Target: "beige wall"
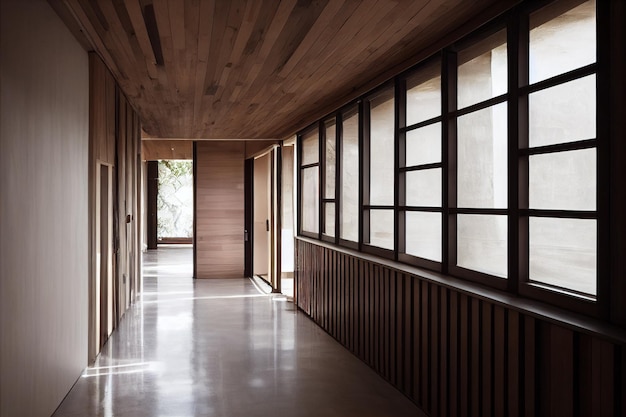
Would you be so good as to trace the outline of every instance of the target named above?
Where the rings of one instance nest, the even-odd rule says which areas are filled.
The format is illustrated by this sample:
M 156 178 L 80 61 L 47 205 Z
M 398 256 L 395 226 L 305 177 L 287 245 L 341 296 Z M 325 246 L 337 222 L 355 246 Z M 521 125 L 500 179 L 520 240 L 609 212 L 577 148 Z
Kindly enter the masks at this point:
M 87 364 L 88 188 L 88 91 L 89 83 L 88 56 L 45 1 L 3 0 L 1 4 L 1 32 L 0 183 L 0 326 L 0 416 L 50 416 Z

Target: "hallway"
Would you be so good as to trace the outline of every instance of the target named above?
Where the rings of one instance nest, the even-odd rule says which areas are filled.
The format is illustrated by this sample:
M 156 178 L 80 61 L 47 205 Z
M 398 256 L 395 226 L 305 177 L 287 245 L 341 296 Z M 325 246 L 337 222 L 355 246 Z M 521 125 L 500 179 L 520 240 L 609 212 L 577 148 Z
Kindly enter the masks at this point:
M 166 247 L 144 254 L 144 294 L 126 314 L 93 366 L 87 369 L 56 412 L 54 417 L 85 416 L 406 416 L 423 415 L 416 406 L 333 339 L 280 295 L 265 294 L 249 280 L 192 280 L 191 275 L 191 249 L 187 247 Z

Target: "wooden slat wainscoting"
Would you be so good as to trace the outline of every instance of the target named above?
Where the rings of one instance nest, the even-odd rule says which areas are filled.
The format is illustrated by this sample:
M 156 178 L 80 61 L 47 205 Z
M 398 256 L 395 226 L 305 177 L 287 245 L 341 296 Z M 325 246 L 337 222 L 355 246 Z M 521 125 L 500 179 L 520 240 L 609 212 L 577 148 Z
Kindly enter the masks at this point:
M 298 307 L 337 340 L 415 402 L 431 416 L 611 416 L 626 415 L 625 346 L 623 332 L 610 326 L 488 289 L 480 289 L 459 280 L 397 264 L 300 237 L 296 242 L 296 289 Z

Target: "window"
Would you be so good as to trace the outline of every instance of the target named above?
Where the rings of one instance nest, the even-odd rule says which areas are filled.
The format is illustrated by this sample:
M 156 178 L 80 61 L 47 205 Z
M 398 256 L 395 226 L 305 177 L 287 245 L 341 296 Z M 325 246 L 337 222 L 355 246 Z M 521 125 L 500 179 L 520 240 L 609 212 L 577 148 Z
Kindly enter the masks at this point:
M 528 174 L 523 179 L 529 186 L 522 191 L 528 193 L 523 234 L 528 236 L 528 277 L 524 277 L 532 284 L 579 293 L 594 298 L 597 294 L 598 207 L 597 202 L 598 164 L 596 114 L 597 93 L 596 56 L 596 3 L 592 0 L 578 3 L 556 3 L 530 14 L 529 25 L 527 93 L 521 99 L 528 104 L 528 128 L 522 138 L 522 165 Z
M 342 125 L 340 139 L 341 146 L 340 151 L 340 173 L 340 238 L 345 241 L 358 243 L 359 235 L 359 125 L 358 107 L 354 106 L 343 112 L 341 117 Z
M 394 223 L 395 177 L 394 173 L 395 161 L 395 107 L 393 88 L 386 88 L 366 100 L 366 112 L 368 112 L 368 128 L 365 134 L 369 157 L 366 165 L 367 173 L 364 186 L 368 188 L 364 200 L 364 243 L 376 247 L 389 250 L 394 250 Z
M 313 237 L 317 237 L 319 233 L 319 136 L 318 129 L 315 128 L 301 136 L 301 157 L 300 176 L 301 180 L 300 191 L 300 217 L 301 215 L 300 227 L 301 233 Z
M 333 117 L 322 123 L 323 133 L 323 152 L 324 158 L 323 162 L 324 176 L 323 211 L 323 237 L 333 242 L 335 237 L 336 215 L 336 172 L 337 162 L 336 155 L 337 131 L 335 118 Z
M 442 137 L 441 61 L 437 58 L 423 66 L 402 80 L 403 100 L 400 101 L 400 130 L 399 137 L 400 157 L 399 166 L 400 202 L 399 212 L 400 222 L 400 252 L 399 259 L 441 271 L 442 251 L 443 182 Z
M 302 233 L 391 259 L 490 285 L 504 290 L 593 314 L 599 314 L 602 254 L 600 248 L 607 245 L 607 197 L 600 197 L 599 184 L 608 177 L 607 132 L 598 121 L 599 113 L 601 75 L 597 47 L 599 30 L 609 30 L 598 24 L 596 0 L 559 0 L 552 2 L 523 3 L 474 34 L 446 48 L 386 84 L 324 119 L 301 135 Z
M 456 152 L 456 173 L 456 229 L 456 248 L 451 252 L 456 254 L 456 261 L 452 268 L 458 275 L 472 276 L 463 270 L 456 270 L 457 267 L 501 278 L 508 277 L 508 259 L 507 255 L 508 233 L 507 147 L 508 137 L 507 99 L 508 65 L 506 30 L 502 29 L 484 39 L 460 50 L 457 54 L 457 106 L 450 109 L 456 112 L 451 117 L 451 123 L 456 123 L 456 142 L 454 148 Z

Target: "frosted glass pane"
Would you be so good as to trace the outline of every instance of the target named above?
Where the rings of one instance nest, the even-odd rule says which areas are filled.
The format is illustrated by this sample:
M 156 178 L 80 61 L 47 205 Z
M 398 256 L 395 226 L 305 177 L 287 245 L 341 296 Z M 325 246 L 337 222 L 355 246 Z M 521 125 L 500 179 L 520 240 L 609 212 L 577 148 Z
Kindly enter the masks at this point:
M 406 106 L 406 124 L 407 126 L 421 122 L 441 115 L 441 85 L 440 66 L 438 62 L 436 65 L 426 68 L 407 79 Z
M 533 147 L 573 141 L 587 139 L 592 139 L 596 137 L 596 75 L 592 75 L 534 93 L 529 95 L 529 145 Z
M 438 122 L 424 127 L 406 132 L 406 162 L 405 166 L 409 167 L 419 165 L 441 162 L 441 123 Z
M 392 205 L 394 201 L 394 105 L 393 94 L 390 98 L 387 94 L 383 99 L 372 101 L 370 117 L 371 121 L 370 130 L 370 199 L 369 204 L 374 205 Z
M 536 218 L 529 218 L 530 259 L 530 280 L 573 290 L 592 295 L 596 295 L 596 272 L 597 258 L 596 254 L 597 240 L 597 227 L 596 220 L 580 219 Z
M 458 137 L 457 150 L 458 154 L 457 169 L 458 188 L 457 189 L 458 207 L 473 208 L 507 208 L 507 103 L 503 103 L 459 117 L 457 131 Z
M 358 225 L 359 213 L 358 197 L 359 193 L 359 159 L 358 136 L 358 125 L 359 121 L 358 112 L 350 117 L 344 118 L 342 129 L 341 162 L 341 172 L 340 221 L 341 222 L 340 235 L 342 239 L 356 242 L 358 239 L 359 223 Z
M 411 171 L 405 173 L 406 195 L 406 206 L 437 207 L 441 207 L 442 201 L 442 170 L 438 168 L 425 170 Z
M 503 94 L 507 92 L 507 59 L 506 30 L 502 30 L 482 41 L 458 53 L 458 108 L 460 109 Z
M 302 139 L 302 160 L 301 165 L 306 165 L 319 162 L 319 139 L 318 130 L 316 129 L 304 135 Z
M 325 217 L 324 234 L 331 237 L 335 236 L 335 203 L 325 203 Z
M 324 197 L 327 198 L 334 199 L 335 197 L 336 160 L 336 126 L 333 119 L 332 123 L 327 124 L 326 128 L 325 155 L 325 190 Z
M 393 210 L 370 210 L 370 245 L 388 249 L 394 249 L 394 214 Z
M 464 268 L 506 278 L 507 274 L 507 217 L 500 215 L 474 215 L 458 214 L 457 219 L 457 265 Z
M 405 252 L 411 255 L 431 260 L 441 262 L 442 238 L 442 234 L 441 213 L 419 212 L 406 212 L 405 222 L 406 226 L 406 231 Z
M 529 202 L 530 208 L 539 209 L 586 210 L 596 210 L 596 149 L 584 149 L 580 150 L 530 156 L 529 163 L 529 183 L 530 189 Z
M 552 15 L 551 7 L 544 8 L 530 15 L 530 42 L 529 46 L 530 58 L 529 76 L 531 84 L 595 62 L 596 58 L 596 1 L 587 1 L 547 22 L 544 21 Z
M 301 193 L 302 203 L 301 210 L 302 218 L 301 220 L 302 230 L 308 232 L 319 233 L 319 174 L 318 167 L 310 167 L 312 168 L 307 168 L 302 171 L 302 189 Z

